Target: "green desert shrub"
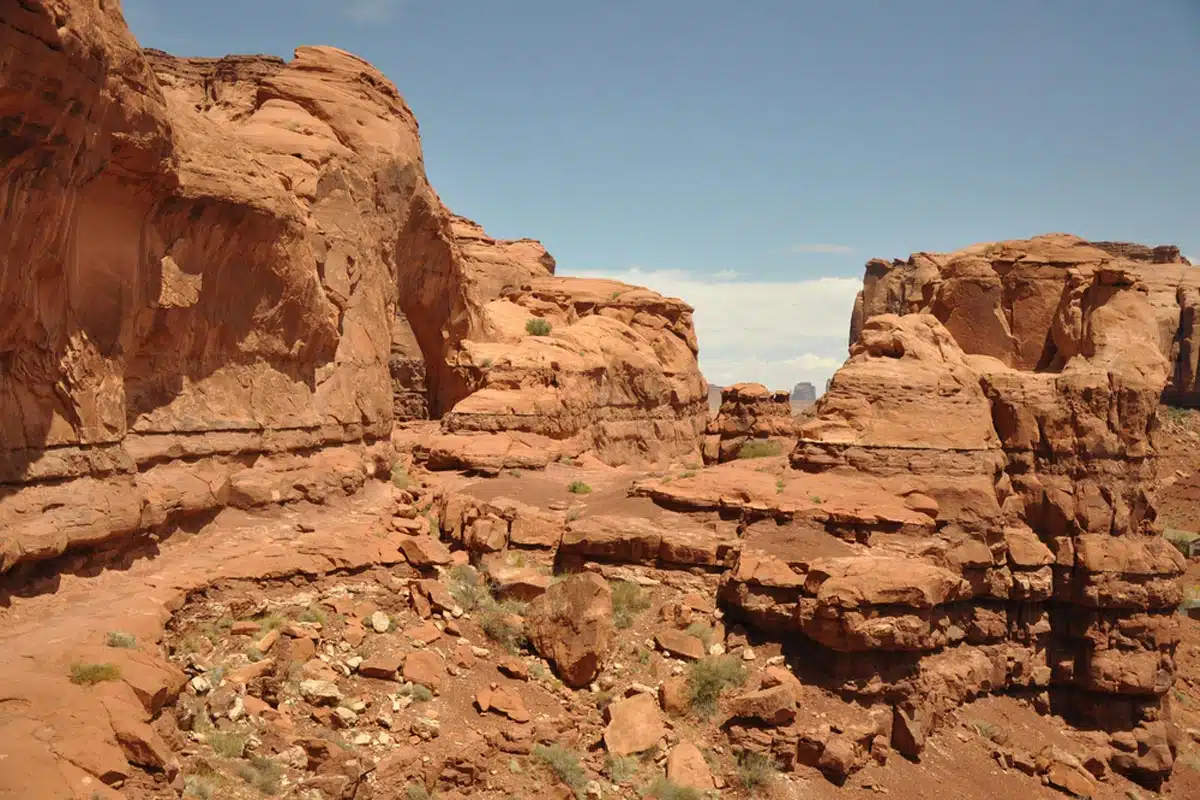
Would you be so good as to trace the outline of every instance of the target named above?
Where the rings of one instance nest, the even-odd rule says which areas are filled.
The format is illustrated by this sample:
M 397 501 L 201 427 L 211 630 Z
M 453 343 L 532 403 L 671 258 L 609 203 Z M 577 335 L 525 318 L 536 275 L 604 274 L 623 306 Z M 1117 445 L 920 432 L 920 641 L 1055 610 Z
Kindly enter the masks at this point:
M 530 335 L 535 336 L 546 336 L 550 334 L 552 327 L 550 323 L 544 319 L 534 317 L 527 320 L 525 327 L 526 332 Z
M 746 679 L 746 672 L 740 660 L 733 655 L 707 657 L 692 663 L 689 668 L 687 676 L 688 696 L 692 710 L 701 717 L 708 717 L 715 712 L 720 695 L 728 688 L 742 685 Z
M 136 637 L 131 634 L 119 631 L 110 631 L 106 637 L 106 642 L 107 646 L 115 648 L 130 649 L 136 648 Z
M 92 685 L 103 682 L 116 681 L 121 678 L 121 671 L 119 666 L 111 663 L 76 663 L 71 665 L 70 672 L 70 681 L 78 685 Z
M 752 440 L 744 442 L 737 452 L 737 459 L 751 459 L 778 456 L 782 451 L 781 445 L 777 442 L 768 440 Z
M 764 789 L 772 783 L 778 769 L 774 760 L 760 753 L 746 751 L 742 753 L 737 762 L 737 783 L 744 789 L 750 792 L 756 792 Z
M 586 774 L 578 759 L 574 753 L 558 744 L 548 746 L 539 744 L 534 747 L 532 752 L 535 758 L 547 765 L 554 774 L 567 786 L 574 791 L 577 797 L 582 797 L 587 783 Z
M 649 599 L 637 584 L 629 581 L 616 581 L 612 586 L 612 597 L 613 619 L 616 628 L 625 629 L 631 627 L 636 616 L 650 607 L 651 603 Z
M 646 796 L 656 798 L 656 800 L 703 800 L 704 794 L 697 789 L 680 786 L 672 782 L 664 776 L 659 776 L 649 787 Z

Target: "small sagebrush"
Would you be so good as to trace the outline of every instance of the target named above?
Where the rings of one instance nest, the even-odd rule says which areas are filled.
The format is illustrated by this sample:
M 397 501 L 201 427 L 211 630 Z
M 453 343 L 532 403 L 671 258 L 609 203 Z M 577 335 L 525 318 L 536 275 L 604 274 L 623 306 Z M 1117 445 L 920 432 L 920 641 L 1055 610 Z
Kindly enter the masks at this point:
M 244 755 L 248 737 L 244 734 L 218 731 L 209 731 L 205 736 L 206 741 L 216 754 L 228 758 L 240 758 Z
M 431 800 L 431 795 L 425 787 L 417 784 L 409 783 L 405 789 L 405 793 L 407 800 Z
M 313 604 L 298 616 L 298 622 L 317 623 L 323 626 L 327 624 L 328 620 L 328 616 L 325 610 L 318 605 Z
M 78 685 L 93 685 L 103 682 L 118 681 L 121 677 L 121 671 L 119 666 L 111 663 L 76 663 L 70 667 L 70 681 Z
M 739 757 L 737 767 L 737 784 L 748 791 L 753 792 L 766 788 L 773 780 L 778 768 L 773 759 L 760 753 L 746 751 Z
M 198 776 L 187 776 L 184 781 L 183 800 L 211 800 L 214 796 L 214 787 L 210 782 Z
M 465 611 L 473 611 L 482 605 L 490 596 L 477 570 L 468 565 L 458 565 L 450 570 L 448 582 L 450 594 L 457 604 Z
M 621 630 L 631 627 L 636 616 L 650 607 L 651 603 L 649 599 L 637 584 L 629 581 L 617 581 L 612 586 L 612 610 L 614 626 Z
M 415 702 L 428 702 L 432 700 L 434 696 L 431 690 L 427 687 L 421 684 L 414 684 L 411 694 L 412 697 Z
M 673 783 L 664 776 L 659 776 L 650 786 L 647 792 L 647 796 L 651 796 L 659 800 L 703 800 L 704 796 L 702 792 L 693 788 L 683 787 Z
M 751 459 L 777 456 L 781 454 L 782 450 L 781 445 L 777 442 L 766 440 L 754 440 L 745 442 L 740 448 L 737 454 L 737 459 Z
M 573 494 L 588 494 L 592 492 L 592 487 L 583 481 L 576 480 L 571 482 L 567 487 L 569 492 Z
M 523 627 L 515 622 L 512 618 L 521 614 L 526 609 L 520 604 L 509 602 L 501 604 L 496 603 L 490 599 L 483 607 L 479 617 L 480 625 L 487 637 L 511 652 L 515 652 L 527 643 L 527 638 Z
M 623 757 L 610 755 L 606 756 L 604 769 L 605 773 L 614 784 L 626 784 L 633 779 L 637 772 L 640 765 L 638 759 L 630 756 Z
M 687 685 L 690 705 L 694 712 L 702 717 L 707 717 L 716 711 L 717 703 L 722 692 L 729 688 L 742 685 L 746 679 L 746 672 L 740 660 L 733 656 L 709 656 L 691 664 L 687 676 Z
M 130 649 L 136 648 L 136 638 L 134 635 L 119 631 L 110 631 L 106 637 L 106 642 L 107 646 L 115 648 Z
M 277 763 L 270 759 L 257 756 L 252 756 L 249 761 L 237 764 L 235 771 L 240 778 L 264 795 L 277 795 L 280 790 L 281 769 Z
M 526 333 L 533 336 L 546 336 L 550 334 L 552 327 L 550 323 L 544 319 L 534 317 L 527 320 L 525 327 Z
M 539 744 L 534 747 L 532 752 L 535 757 L 547 765 L 560 781 L 573 790 L 577 797 L 582 797 L 587 783 L 586 774 L 575 754 L 558 744 L 547 746 Z

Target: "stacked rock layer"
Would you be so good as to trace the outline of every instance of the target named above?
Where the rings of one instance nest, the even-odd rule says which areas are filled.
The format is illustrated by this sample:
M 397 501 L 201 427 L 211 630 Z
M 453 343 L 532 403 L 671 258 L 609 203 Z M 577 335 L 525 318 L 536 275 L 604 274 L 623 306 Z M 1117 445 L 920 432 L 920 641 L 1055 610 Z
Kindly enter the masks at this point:
M 0 83 L 6 87 L 0 183 L 7 198 L 0 227 L 0 571 L 214 512 L 228 505 L 251 506 L 351 491 L 392 463 L 388 441 L 395 419 L 444 418 L 446 461 L 470 466 L 473 451 L 506 453 L 522 435 L 619 462 L 696 454 L 706 415 L 690 307 L 634 287 L 557 279 L 554 261 L 537 241 L 498 241 L 444 207 L 426 179 L 416 119 L 393 85 L 365 61 L 335 48 L 300 48 L 291 61 L 255 56 L 187 60 L 138 48 L 116 3 L 32 0 L 0 9 Z M 551 322 L 549 336 L 531 337 L 525 327 L 534 316 Z
M 796 527 L 808 525 L 850 544 L 832 557 L 818 548 L 788 545 L 772 532 L 747 537 L 722 596 L 749 623 L 796 639 L 833 688 L 864 701 L 891 703 L 896 710 L 892 746 L 917 753 L 924 733 L 942 712 L 987 692 L 1021 691 L 1082 727 L 1108 731 L 1112 767 L 1151 782 L 1170 772 L 1177 740 L 1170 713 L 1183 559 L 1156 530 L 1153 496 L 1156 408 L 1171 371 L 1173 323 L 1146 271 L 1191 269 L 1184 263 L 1150 265 L 1135 246 L 1093 245 L 1070 236 L 980 246 L 946 256 L 916 255 L 904 263 L 871 262 L 853 324 L 851 355 L 799 433 L 789 464 L 807 486 L 876 483 L 878 513 L 794 504 L 780 477 L 781 502 Z M 886 512 L 891 503 L 913 513 Z

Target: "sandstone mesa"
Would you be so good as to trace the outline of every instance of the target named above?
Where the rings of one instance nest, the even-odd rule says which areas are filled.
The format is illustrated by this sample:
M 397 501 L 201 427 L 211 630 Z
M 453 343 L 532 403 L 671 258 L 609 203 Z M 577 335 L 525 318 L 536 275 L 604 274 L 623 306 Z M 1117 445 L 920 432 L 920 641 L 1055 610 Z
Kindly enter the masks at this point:
M 810 409 L 811 384 L 776 393 L 754 383 L 724 387 L 712 418 L 689 305 L 636 286 L 562 276 L 540 242 L 497 240 L 444 206 L 426 178 L 416 118 L 394 86 L 364 60 L 332 47 L 302 47 L 290 61 L 260 55 L 192 60 L 138 47 L 114 1 L 26 0 L 0 8 L 0 181 L 0 546 L 5 654 L 0 660 L 0 797 L 197 797 L 211 775 L 241 774 L 230 795 L 258 784 L 295 797 L 411 798 L 409 785 L 450 795 L 504 796 L 537 768 L 550 796 L 634 795 L 643 788 L 603 758 L 643 757 L 643 768 L 683 786 L 745 794 L 755 756 L 789 775 L 807 770 L 840 785 L 896 753 L 919 762 L 967 709 L 1008 698 L 1045 741 L 982 743 L 1014 793 L 1031 777 L 1078 796 L 1170 781 L 1189 742 L 1174 693 L 1193 686 L 1183 674 L 1185 558 L 1162 537 L 1158 510 L 1159 403 L 1200 400 L 1196 319 L 1200 274 L 1174 249 L 1052 235 L 869 263 L 850 326 L 849 359 Z M 585 753 L 576 775 L 547 747 Z M 704 680 L 716 687 L 709 714 L 696 716 Z

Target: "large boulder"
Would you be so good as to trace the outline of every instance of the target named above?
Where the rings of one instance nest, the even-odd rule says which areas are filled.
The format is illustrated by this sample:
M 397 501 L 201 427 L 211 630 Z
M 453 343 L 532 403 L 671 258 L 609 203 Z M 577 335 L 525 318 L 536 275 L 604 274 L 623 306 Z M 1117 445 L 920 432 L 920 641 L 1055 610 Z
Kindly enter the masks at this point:
M 526 619 L 527 633 L 531 643 L 537 652 L 552 663 L 562 681 L 569 686 L 576 688 L 587 686 L 598 673 L 608 652 L 613 635 L 612 606 L 612 592 L 607 582 L 597 574 L 588 572 L 572 576 L 551 586 L 530 605 Z

